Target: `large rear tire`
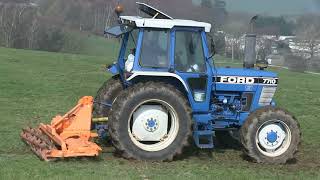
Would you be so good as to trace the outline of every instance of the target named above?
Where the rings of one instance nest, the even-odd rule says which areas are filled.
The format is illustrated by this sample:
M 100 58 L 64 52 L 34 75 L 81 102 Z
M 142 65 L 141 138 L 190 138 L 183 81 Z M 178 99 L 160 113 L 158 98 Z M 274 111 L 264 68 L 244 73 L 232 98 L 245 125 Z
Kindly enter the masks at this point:
M 93 109 L 93 116 L 96 117 L 108 117 L 110 113 L 110 107 L 109 107 L 103 104 L 106 103 L 112 104 L 116 98 L 120 93 L 123 89 L 122 83 L 121 82 L 119 76 L 114 76 L 105 82 L 104 82 L 100 89 L 98 91 L 96 96 L 94 100 L 95 102 Z
M 301 134 L 300 127 L 298 122 L 291 114 L 286 111 L 282 109 L 268 106 L 263 108 L 259 109 L 251 114 L 241 128 L 240 133 L 240 139 L 244 149 L 244 153 L 250 157 L 250 158 L 259 163 L 276 164 L 284 164 L 289 160 L 293 159 L 298 149 L 300 142 Z
M 187 101 L 183 95 L 172 86 L 164 83 L 154 82 L 149 82 L 145 83 L 140 83 L 133 86 L 122 92 L 115 101 L 112 107 L 109 122 L 109 134 L 110 134 L 114 145 L 119 153 L 124 157 L 129 159 L 162 161 L 165 160 L 172 160 L 174 156 L 181 154 L 184 147 L 188 145 L 188 139 L 191 133 L 192 122 L 191 115 L 191 110 Z M 135 136 L 132 129 L 132 117 L 134 112 L 137 112 L 140 107 L 146 104 L 156 105 L 158 104 L 167 110 L 168 114 L 168 124 L 167 134 L 158 142 L 147 143 L 139 141 Z

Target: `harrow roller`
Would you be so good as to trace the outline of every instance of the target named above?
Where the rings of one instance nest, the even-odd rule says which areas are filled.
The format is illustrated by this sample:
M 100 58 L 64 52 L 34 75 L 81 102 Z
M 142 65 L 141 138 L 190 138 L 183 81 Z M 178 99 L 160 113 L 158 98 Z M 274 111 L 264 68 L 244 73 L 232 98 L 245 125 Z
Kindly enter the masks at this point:
M 54 158 L 48 158 L 48 156 L 52 150 L 57 149 L 54 144 L 46 135 L 42 133 L 40 129 L 35 129 L 28 127 L 23 129 L 20 135 L 24 142 L 29 145 L 31 149 L 39 158 L 44 160 L 47 161 L 51 161 L 56 159 Z

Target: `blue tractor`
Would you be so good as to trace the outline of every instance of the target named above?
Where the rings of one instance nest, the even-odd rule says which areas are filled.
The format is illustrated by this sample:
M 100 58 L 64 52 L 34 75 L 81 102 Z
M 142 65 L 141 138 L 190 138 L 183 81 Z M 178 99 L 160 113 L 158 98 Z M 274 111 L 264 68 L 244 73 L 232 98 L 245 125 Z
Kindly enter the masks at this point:
M 117 61 L 106 69 L 114 75 L 99 90 L 95 99 L 96 104 L 93 112 L 95 117 L 108 117 L 107 130 L 115 147 L 123 157 L 141 160 L 171 160 L 182 153 L 184 147 L 190 144 L 189 138 L 193 137 L 195 145 L 200 148 L 214 148 L 215 144 L 214 135 L 218 142 L 226 143 L 229 138 L 238 139 L 246 154 L 256 162 L 277 164 L 284 163 L 293 158 L 297 151 L 300 140 L 300 130 L 298 121 L 286 110 L 277 107 L 273 97 L 276 91 L 279 79 L 276 73 L 254 68 L 252 63 L 246 61 L 245 68 L 216 68 L 211 50 L 208 46 L 210 41 L 207 34 L 211 31 L 211 24 L 189 20 L 174 19 L 162 12 L 144 3 L 138 3 L 139 9 L 153 17 L 145 18 L 134 16 L 119 16 L 119 25 L 106 30 L 106 34 L 121 37 L 122 43 Z

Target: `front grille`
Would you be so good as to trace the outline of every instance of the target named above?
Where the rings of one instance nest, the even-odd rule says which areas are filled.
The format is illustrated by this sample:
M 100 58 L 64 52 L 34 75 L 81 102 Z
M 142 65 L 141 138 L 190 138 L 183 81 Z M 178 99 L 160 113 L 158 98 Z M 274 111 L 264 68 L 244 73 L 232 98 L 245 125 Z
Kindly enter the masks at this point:
M 259 106 L 265 106 L 270 105 L 271 102 L 276 91 L 277 87 L 263 87 L 259 100 Z

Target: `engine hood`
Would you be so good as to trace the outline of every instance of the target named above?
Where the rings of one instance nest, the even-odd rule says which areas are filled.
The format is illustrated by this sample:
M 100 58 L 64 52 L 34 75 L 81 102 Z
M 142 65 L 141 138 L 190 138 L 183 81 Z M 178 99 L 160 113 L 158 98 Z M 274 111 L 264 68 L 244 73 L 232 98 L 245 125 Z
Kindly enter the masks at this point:
M 274 78 L 278 77 L 277 73 L 272 72 L 268 71 L 252 69 L 238 68 L 216 68 L 218 77 L 219 76 L 237 76 L 254 77 L 270 77 Z M 213 71 L 214 72 L 215 72 L 214 68 Z

